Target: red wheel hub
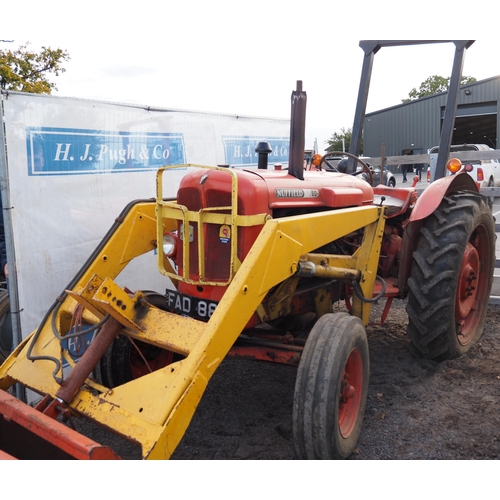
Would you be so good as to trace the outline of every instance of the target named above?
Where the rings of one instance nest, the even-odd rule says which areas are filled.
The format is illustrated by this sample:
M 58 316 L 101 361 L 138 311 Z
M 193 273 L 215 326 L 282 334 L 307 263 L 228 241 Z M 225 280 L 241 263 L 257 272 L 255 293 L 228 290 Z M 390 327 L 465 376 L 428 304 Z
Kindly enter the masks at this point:
M 455 315 L 457 338 L 461 345 L 465 345 L 471 341 L 477 329 L 482 315 L 481 313 L 487 305 L 488 299 L 486 291 L 491 269 L 489 265 L 491 259 L 489 234 L 485 227 L 480 225 L 475 230 L 465 248 L 459 275 L 456 299 Z
M 130 356 L 130 367 L 133 379 L 135 379 L 164 367 L 172 363 L 173 361 L 174 353 L 139 341 L 135 341 L 135 345 L 131 345 Z
M 350 354 L 346 363 L 341 384 L 339 398 L 339 426 L 340 432 L 344 438 L 348 437 L 354 428 L 358 417 L 360 405 L 363 386 L 363 365 L 361 353 L 358 349 L 354 349 Z
M 465 252 L 460 272 L 459 281 L 457 301 L 457 309 L 456 316 L 459 322 L 467 317 L 475 306 L 476 302 L 477 288 L 477 282 L 480 269 L 479 255 L 476 248 L 470 243 L 468 243 Z

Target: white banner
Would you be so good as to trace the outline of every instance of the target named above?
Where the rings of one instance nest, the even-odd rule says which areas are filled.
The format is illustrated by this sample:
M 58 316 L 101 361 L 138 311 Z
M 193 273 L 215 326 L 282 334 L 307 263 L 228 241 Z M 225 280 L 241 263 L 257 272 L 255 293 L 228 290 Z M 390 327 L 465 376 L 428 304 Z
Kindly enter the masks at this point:
M 193 163 L 208 165 L 256 166 L 258 159 L 255 148 L 258 142 L 267 140 L 272 146 L 269 163 L 288 163 L 290 120 L 259 118 L 158 109 L 154 110 L 108 103 L 17 93 L 3 96 L 5 130 L 7 150 L 7 184 L 9 207 L 4 203 L 5 217 L 10 217 L 19 302 L 21 331 L 24 338 L 38 326 L 46 312 L 76 274 L 126 205 L 132 200 L 155 198 L 156 172 L 160 166 Z M 148 254 L 133 262 L 116 281 L 132 290 L 145 289 L 164 292 L 168 281 L 157 272 L 155 255 Z M 174 169 L 166 173 L 164 197 L 175 197 L 180 181 L 186 170 Z M 10 274 L 15 266 L 9 263 Z

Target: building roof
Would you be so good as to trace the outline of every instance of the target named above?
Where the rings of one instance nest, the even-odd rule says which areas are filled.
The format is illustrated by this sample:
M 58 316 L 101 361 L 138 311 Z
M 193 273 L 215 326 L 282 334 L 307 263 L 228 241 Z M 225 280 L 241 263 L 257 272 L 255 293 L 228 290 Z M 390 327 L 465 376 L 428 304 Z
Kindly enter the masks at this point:
M 409 106 L 418 102 L 422 102 L 428 100 L 440 98 L 447 95 L 449 91 L 444 91 L 435 94 L 416 99 L 403 103 L 378 110 L 370 113 L 366 113 L 366 117 L 372 116 L 389 110 L 403 108 L 401 107 Z M 461 86 L 460 90 L 470 89 L 477 86 L 487 84 L 492 81 L 498 80 L 500 83 L 500 75 L 498 75 L 472 83 Z

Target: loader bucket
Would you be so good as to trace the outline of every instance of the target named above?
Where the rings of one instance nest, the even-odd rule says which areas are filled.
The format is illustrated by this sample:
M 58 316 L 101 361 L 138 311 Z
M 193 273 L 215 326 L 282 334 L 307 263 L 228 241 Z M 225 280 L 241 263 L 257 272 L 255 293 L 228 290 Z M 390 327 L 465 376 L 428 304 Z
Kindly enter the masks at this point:
M 102 460 L 121 459 L 109 447 L 101 445 L 82 435 L 58 421 L 48 416 L 15 398 L 5 391 L 0 390 L 0 459 L 51 460 L 79 459 L 84 460 Z

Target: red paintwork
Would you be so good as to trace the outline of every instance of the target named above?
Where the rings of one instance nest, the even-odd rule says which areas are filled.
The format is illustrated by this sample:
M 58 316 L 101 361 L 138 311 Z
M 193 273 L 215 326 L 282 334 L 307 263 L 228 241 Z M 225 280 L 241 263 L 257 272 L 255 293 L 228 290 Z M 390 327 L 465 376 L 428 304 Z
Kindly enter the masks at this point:
M 456 323 L 459 327 L 458 340 L 463 345 L 468 344 L 474 336 L 481 319 L 481 308 L 477 305 L 488 301 L 488 297 L 485 292 L 488 288 L 486 284 L 490 278 L 487 272 L 489 268 L 485 263 L 491 261 L 489 234 L 484 225 L 479 225 L 471 236 L 466 246 L 461 266 L 456 299 L 455 318 Z
M 300 181 L 283 171 L 257 171 L 252 171 L 252 173 L 262 178 L 266 185 L 269 195 L 269 207 L 274 209 L 285 207 L 321 207 L 342 208 L 353 206 L 371 205 L 373 201 L 373 188 L 366 182 L 359 177 L 337 173 L 321 171 L 310 171 L 304 172 L 304 180 Z M 281 198 L 276 195 L 278 189 L 301 190 L 318 190 L 318 198 L 301 198 L 293 197 Z
M 30 434 L 37 436 L 47 444 L 39 450 L 16 446 L 16 451 L 10 450 L 4 451 L 2 458 L 6 459 L 11 454 L 20 449 L 25 457 L 34 453 L 38 456 L 44 456 L 48 451 L 45 446 L 51 445 L 70 458 L 89 460 L 90 459 L 106 460 L 119 458 L 110 448 L 101 445 L 77 432 L 58 421 L 22 402 L 4 391 L 0 390 L 0 444 L 3 448 L 14 434 L 17 440 L 15 444 L 20 445 L 22 436 L 20 431 L 25 430 Z
M 349 355 L 348 359 L 345 366 L 340 388 L 339 401 L 338 422 L 340 432 L 344 438 L 348 438 L 352 432 L 356 423 L 359 411 L 363 386 L 363 366 L 362 355 L 356 347 Z
M 226 355 L 231 358 L 246 359 L 265 361 L 297 367 L 300 361 L 301 351 L 299 352 L 288 349 L 284 346 L 283 348 L 258 346 L 242 346 L 234 345 Z
M 238 215 L 266 214 L 273 215 L 273 211 L 290 209 L 295 213 L 306 212 L 314 208 L 342 208 L 348 206 L 369 205 L 373 203 L 373 188 L 359 177 L 321 171 L 304 172 L 304 181 L 299 181 L 285 171 L 234 169 L 238 177 Z M 223 171 L 197 169 L 185 175 L 178 190 L 177 202 L 190 210 L 197 211 L 205 207 L 231 206 L 231 176 Z M 219 225 L 206 225 L 205 230 L 205 279 L 211 281 L 225 281 L 229 278 L 230 244 L 221 237 Z M 179 282 L 179 292 L 192 296 L 218 301 L 222 298 L 226 287 L 205 286 L 201 287 Z M 252 226 L 238 229 L 238 259 L 243 261 L 264 226 Z M 193 240 L 190 246 L 190 277 L 194 280 L 199 279 L 198 260 L 198 228 L 194 227 Z M 182 253 L 179 248 L 174 260 L 181 274 L 183 270 Z
M 132 344 L 130 352 L 130 368 L 133 379 L 136 379 L 166 366 L 172 363 L 174 359 L 174 353 L 170 351 L 142 342 L 129 339 Z
M 479 192 L 477 185 L 471 177 L 464 170 L 455 175 L 444 177 L 433 182 L 426 188 L 418 198 L 417 202 L 410 215 L 409 222 L 421 220 L 432 214 L 438 207 L 446 193 L 453 191 L 466 190 L 475 192 Z

